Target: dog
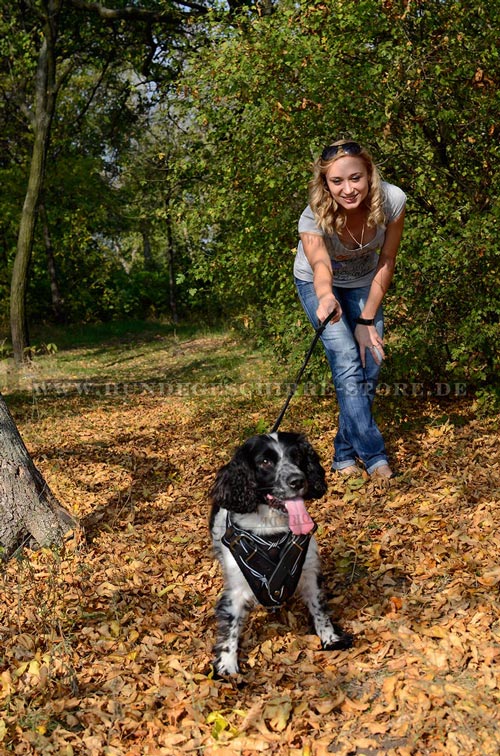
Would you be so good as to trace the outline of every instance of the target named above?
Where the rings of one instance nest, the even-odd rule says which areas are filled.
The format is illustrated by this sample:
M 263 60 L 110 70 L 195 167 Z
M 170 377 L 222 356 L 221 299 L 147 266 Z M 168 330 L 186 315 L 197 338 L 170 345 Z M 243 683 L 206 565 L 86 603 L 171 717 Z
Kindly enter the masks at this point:
M 315 450 L 302 434 L 287 432 L 275 432 L 251 437 L 236 450 L 232 459 L 218 471 L 211 492 L 212 504 L 209 523 L 215 555 L 222 566 L 224 587 L 215 609 L 218 629 L 214 652 L 214 669 L 216 676 L 239 674 L 238 653 L 239 637 L 248 613 L 259 603 L 270 608 L 282 606 L 293 594 L 296 588 L 309 611 L 323 650 L 344 649 L 352 646 L 352 637 L 333 624 L 326 610 L 318 548 L 313 534 L 317 527 L 306 510 L 304 500 L 320 499 L 326 492 L 325 472 Z

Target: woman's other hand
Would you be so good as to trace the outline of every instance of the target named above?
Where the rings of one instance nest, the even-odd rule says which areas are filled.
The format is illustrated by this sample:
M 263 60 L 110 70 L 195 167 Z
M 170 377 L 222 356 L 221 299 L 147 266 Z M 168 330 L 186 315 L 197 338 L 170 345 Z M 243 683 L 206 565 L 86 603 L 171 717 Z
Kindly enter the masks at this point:
M 354 335 L 359 345 L 361 362 L 364 369 L 366 362 L 366 350 L 370 351 L 375 362 L 380 365 L 385 357 L 385 353 L 383 348 L 384 344 L 383 340 L 378 333 L 374 326 L 370 326 L 358 324 L 355 329 Z

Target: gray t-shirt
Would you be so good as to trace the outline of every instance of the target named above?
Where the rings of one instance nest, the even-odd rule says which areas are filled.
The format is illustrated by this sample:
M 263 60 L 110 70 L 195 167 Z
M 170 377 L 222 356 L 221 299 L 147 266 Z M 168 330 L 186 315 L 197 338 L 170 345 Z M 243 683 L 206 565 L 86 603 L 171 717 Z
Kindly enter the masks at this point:
M 324 234 L 318 226 L 309 204 L 300 217 L 298 228 L 299 233 L 309 233 L 324 236 L 326 245 L 331 259 L 335 286 L 347 288 L 352 288 L 370 285 L 376 271 L 380 250 L 385 240 L 386 225 L 378 225 L 373 239 L 358 249 L 350 249 L 343 245 L 336 233 L 329 235 Z M 397 219 L 406 206 L 406 195 L 400 188 L 385 182 L 381 182 L 381 188 L 384 201 L 383 207 L 387 225 Z M 313 282 L 313 272 L 305 254 L 301 240 L 299 241 L 294 266 L 294 275 L 297 279 Z

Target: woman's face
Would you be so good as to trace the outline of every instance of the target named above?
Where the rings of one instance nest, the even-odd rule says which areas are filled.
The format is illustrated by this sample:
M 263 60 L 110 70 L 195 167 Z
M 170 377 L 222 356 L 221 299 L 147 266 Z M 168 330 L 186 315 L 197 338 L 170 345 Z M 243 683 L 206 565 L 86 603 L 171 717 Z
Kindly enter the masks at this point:
M 326 185 L 337 204 L 347 212 L 358 209 L 362 204 L 368 195 L 369 191 L 369 179 L 367 169 L 365 163 L 361 157 L 346 155 L 334 161 L 327 169 L 325 176 Z

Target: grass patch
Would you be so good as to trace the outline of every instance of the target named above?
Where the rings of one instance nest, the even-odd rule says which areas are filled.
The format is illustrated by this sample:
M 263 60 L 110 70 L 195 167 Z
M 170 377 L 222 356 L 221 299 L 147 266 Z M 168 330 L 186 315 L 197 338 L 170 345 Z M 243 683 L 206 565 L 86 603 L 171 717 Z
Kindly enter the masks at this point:
M 224 346 L 234 337 L 224 329 L 201 329 L 191 325 L 176 326 L 157 322 L 128 321 L 122 323 L 92 324 L 40 330 L 34 334 L 33 343 L 35 352 L 32 362 L 18 371 L 22 377 L 56 377 L 60 379 L 89 378 L 98 377 L 102 380 L 122 380 L 136 375 L 139 380 L 148 380 L 160 366 L 165 373 L 171 367 L 185 369 L 186 377 L 195 374 L 201 378 L 231 370 L 242 358 L 228 353 Z M 4 358 L 2 362 L 5 374 L 7 368 L 13 371 L 12 361 Z M 46 350 L 47 345 L 55 345 L 55 349 Z
M 95 348 L 104 344 L 121 343 L 127 343 L 135 340 L 142 342 L 160 337 L 168 337 L 184 339 L 200 333 L 199 325 L 185 323 L 176 325 L 169 322 L 134 320 L 126 320 L 124 321 L 112 321 L 96 323 L 72 324 L 65 326 L 58 326 L 54 325 L 32 328 L 31 338 L 34 345 L 40 345 L 54 343 L 60 351 L 65 351 L 82 348 Z M 218 328 L 213 328 L 216 333 Z M 212 332 L 210 328 L 206 332 Z

